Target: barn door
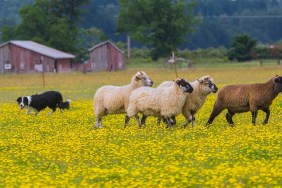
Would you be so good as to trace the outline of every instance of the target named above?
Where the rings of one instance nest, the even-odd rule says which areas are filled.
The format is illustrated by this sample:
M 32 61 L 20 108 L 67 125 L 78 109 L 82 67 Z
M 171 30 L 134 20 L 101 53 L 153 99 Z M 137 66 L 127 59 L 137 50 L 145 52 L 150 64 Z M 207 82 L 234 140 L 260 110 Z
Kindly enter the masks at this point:
M 59 60 L 55 59 L 54 66 L 54 73 L 57 73 L 58 71 L 58 61 Z

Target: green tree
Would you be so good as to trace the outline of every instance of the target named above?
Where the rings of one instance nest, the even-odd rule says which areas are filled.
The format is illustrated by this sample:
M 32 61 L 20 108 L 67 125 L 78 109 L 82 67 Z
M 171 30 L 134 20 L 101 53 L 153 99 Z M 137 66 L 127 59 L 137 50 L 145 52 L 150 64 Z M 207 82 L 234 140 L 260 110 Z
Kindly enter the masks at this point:
M 90 0 L 35 0 L 34 4 L 28 5 L 23 7 L 20 11 L 20 15 L 23 21 L 18 25 L 14 27 L 3 27 L 3 34 L 2 38 L 6 40 L 16 39 L 21 40 L 32 40 L 55 48 L 60 50 L 77 54 L 80 50 L 76 48 L 79 41 L 79 28 L 76 26 L 79 21 L 79 15 L 81 11 L 81 6 Z
M 80 52 L 77 57 L 78 58 L 80 62 L 84 62 L 85 60 L 89 58 L 89 54 L 88 49 L 99 43 L 108 39 L 108 38 L 104 33 L 103 31 L 97 28 L 93 27 L 86 29 L 82 29 L 80 30 L 79 39 L 80 39 L 78 44 L 77 45 L 80 50 Z
M 236 60 L 240 62 L 245 61 L 251 60 L 251 52 L 255 47 L 257 42 L 256 39 L 254 39 L 247 35 L 239 35 L 235 37 L 232 42 L 229 49 L 228 50 L 228 58 L 231 60 Z
M 54 16 L 60 18 L 64 18 L 71 27 L 76 27 L 78 23 L 81 19 L 81 14 L 83 11 L 81 7 L 84 5 L 89 3 L 91 1 L 89 0 L 48 0 L 50 1 L 50 5 L 52 8 L 50 10 Z
M 195 29 L 195 25 L 198 21 L 193 15 L 193 8 L 197 5 L 194 3 L 187 4 L 185 0 L 120 0 L 120 10 L 118 22 L 118 32 L 126 32 L 134 39 L 145 44 L 150 47 L 151 53 L 151 57 L 155 60 L 163 56 L 167 56 L 171 54 L 171 52 L 176 50 L 184 41 L 185 35 L 194 31 Z

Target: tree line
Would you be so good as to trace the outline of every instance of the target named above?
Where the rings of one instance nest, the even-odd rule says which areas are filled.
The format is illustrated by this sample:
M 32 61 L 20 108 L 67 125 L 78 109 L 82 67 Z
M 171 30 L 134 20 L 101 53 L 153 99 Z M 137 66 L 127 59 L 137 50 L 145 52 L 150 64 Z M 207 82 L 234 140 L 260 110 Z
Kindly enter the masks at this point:
M 131 35 L 134 40 L 133 46 L 141 47 L 146 46 L 152 49 L 150 54 L 153 59 L 168 55 L 171 51 L 179 49 L 194 49 L 216 47 L 229 47 L 235 35 L 246 34 L 254 38 L 260 43 L 274 43 L 282 39 L 282 17 L 281 13 L 282 2 L 279 0 L 252 0 L 248 1 L 244 0 L 170 0 L 142 0 L 102 0 L 5 0 L 0 2 L 0 26 L 2 29 L 0 33 L 2 42 L 13 39 L 32 40 L 69 52 L 76 54 L 80 62 L 87 58 L 87 49 L 97 43 L 107 39 L 126 42 L 126 36 Z

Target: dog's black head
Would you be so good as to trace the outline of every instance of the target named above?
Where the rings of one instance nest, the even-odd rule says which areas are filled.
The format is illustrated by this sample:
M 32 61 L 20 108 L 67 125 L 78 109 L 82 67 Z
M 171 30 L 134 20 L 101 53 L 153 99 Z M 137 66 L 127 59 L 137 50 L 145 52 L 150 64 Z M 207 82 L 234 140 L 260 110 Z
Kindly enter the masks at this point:
M 66 102 L 61 102 L 59 106 L 61 109 L 69 109 L 70 108 L 70 104 L 71 100 L 67 100 Z
M 20 110 L 21 110 L 26 106 L 28 106 L 29 100 L 28 102 L 28 97 L 19 97 L 17 100 L 19 107 L 20 105 Z

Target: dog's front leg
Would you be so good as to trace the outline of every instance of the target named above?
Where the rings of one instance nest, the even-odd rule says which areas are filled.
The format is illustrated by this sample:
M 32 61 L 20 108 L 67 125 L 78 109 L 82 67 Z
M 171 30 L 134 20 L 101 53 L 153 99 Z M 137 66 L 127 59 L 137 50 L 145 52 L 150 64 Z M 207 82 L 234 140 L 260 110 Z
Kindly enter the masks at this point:
M 36 117 L 39 113 L 39 111 L 35 110 L 35 115 Z
M 27 109 L 26 112 L 27 115 L 30 114 L 31 110 L 29 109 Z
M 48 116 L 50 116 L 54 111 L 55 113 L 56 109 L 52 109 L 52 111 L 48 113 Z

